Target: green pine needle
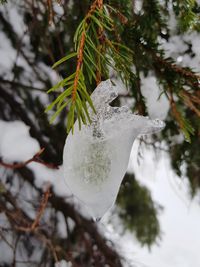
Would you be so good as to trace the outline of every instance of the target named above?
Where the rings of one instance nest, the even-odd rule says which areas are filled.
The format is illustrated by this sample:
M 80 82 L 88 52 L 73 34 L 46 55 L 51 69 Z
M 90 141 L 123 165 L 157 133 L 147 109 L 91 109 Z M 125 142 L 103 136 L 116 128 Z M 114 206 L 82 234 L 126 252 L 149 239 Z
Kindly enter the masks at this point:
M 109 74 L 109 68 L 113 69 L 127 86 L 129 82 L 131 74 L 131 69 L 133 54 L 130 48 L 127 47 L 122 43 L 116 41 L 111 41 L 109 35 L 112 34 L 112 40 L 113 40 L 114 28 L 114 22 L 105 6 L 101 10 L 96 8 L 91 15 L 85 17 L 78 26 L 74 36 L 75 51 L 70 53 L 56 62 L 52 67 L 53 69 L 75 57 L 78 59 L 78 54 L 80 50 L 82 36 L 85 36 L 83 52 L 83 59 L 81 63 L 81 70 L 79 70 L 77 77 L 76 72 L 65 78 L 47 91 L 50 93 L 65 88 L 65 90 L 46 108 L 45 112 L 49 112 L 52 108 L 56 110 L 50 121 L 53 122 L 57 116 L 61 113 L 63 109 L 68 107 L 67 128 L 68 133 L 71 129 L 74 133 L 74 127 L 75 117 L 78 121 L 79 129 L 81 129 L 82 124 L 91 124 L 91 111 L 95 113 L 95 108 L 89 95 L 88 90 L 88 85 L 86 85 L 86 79 L 90 85 L 96 83 L 97 73 L 102 77 L 108 78 Z M 99 30 L 102 34 L 102 41 L 99 36 Z M 74 89 L 75 84 L 78 86 Z M 75 79 L 79 80 L 75 83 Z

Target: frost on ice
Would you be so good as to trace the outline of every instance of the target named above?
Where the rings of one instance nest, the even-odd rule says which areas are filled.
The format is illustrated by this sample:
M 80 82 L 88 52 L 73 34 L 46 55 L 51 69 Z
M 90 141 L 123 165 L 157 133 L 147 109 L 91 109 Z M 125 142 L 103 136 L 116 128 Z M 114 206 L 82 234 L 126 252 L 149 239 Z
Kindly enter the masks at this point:
M 115 202 L 120 185 L 127 169 L 129 159 L 132 146 L 135 139 L 139 134 L 149 134 L 159 131 L 164 127 L 164 123 L 159 120 L 151 120 L 146 117 L 132 114 L 128 107 L 112 107 L 108 104 L 117 97 L 116 89 L 112 85 L 110 80 L 101 82 L 92 94 L 91 97 L 97 112 L 96 114 L 90 113 L 92 120 L 92 124 L 88 126 L 84 126 L 79 132 L 77 122 L 75 124 L 75 130 L 73 136 L 70 132 L 65 143 L 63 159 L 64 167 L 64 177 L 73 194 L 87 206 L 95 219 L 100 219 L 113 204 Z

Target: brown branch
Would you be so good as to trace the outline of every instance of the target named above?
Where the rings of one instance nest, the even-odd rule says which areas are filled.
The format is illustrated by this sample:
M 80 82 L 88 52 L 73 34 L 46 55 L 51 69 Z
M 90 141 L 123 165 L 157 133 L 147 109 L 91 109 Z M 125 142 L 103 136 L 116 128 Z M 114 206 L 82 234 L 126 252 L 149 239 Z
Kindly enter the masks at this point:
M 77 87 L 78 85 L 79 77 L 82 64 L 83 59 L 83 55 L 85 42 L 85 32 L 84 30 L 81 36 L 80 45 L 80 47 L 78 52 L 77 61 L 76 73 L 75 75 L 74 84 L 72 94 L 72 101 L 75 102 L 76 98 Z
M 57 254 L 56 249 L 51 240 L 49 239 L 44 235 L 38 234 L 38 238 L 44 243 L 48 246 L 53 255 L 55 262 L 58 262 L 59 260 Z M 60 246 L 59 249 L 61 249 Z M 58 245 L 57 246 L 58 248 Z
M 168 92 L 169 90 L 168 98 L 169 96 L 169 101 L 171 108 L 171 112 L 173 116 L 177 122 L 180 128 L 183 129 L 184 129 L 184 122 L 182 117 L 180 113 L 177 109 L 175 100 L 174 99 L 172 90 L 170 86 L 169 85 Z
M 97 55 L 97 62 L 96 79 L 96 85 L 98 85 L 101 81 L 101 64 L 100 55 L 102 54 L 103 50 L 103 43 L 105 43 L 105 40 L 104 31 L 102 27 L 99 27 L 98 30 L 98 39 L 100 43 L 97 48 L 97 49 L 99 52 Z M 97 1 L 98 8 L 99 8 L 102 13 L 103 9 L 103 2 L 104 1 L 101 0 Z
M 33 231 L 39 224 L 39 222 L 43 214 L 48 202 L 49 197 L 51 196 L 50 191 L 50 185 L 48 185 L 48 187 L 45 193 L 44 194 L 41 202 L 40 205 L 37 215 L 34 221 L 31 226 L 31 231 Z
M 83 60 L 83 56 L 85 43 L 86 35 L 86 28 L 82 33 L 80 41 L 80 44 L 77 57 L 77 61 L 76 72 L 75 76 L 73 89 L 72 92 L 72 102 L 75 103 L 77 90 L 80 73 L 81 68 Z M 88 24 L 90 22 L 90 18 L 93 12 L 98 8 L 102 8 L 103 6 L 103 0 L 95 0 L 91 6 L 90 9 L 85 18 L 85 20 Z M 88 28 L 88 25 L 87 26 Z
M 43 196 L 42 200 L 40 204 L 40 208 L 39 206 L 38 212 L 35 219 L 31 225 L 27 227 L 19 226 L 16 227 L 16 229 L 21 231 L 28 232 L 32 232 L 39 226 L 39 222 L 42 216 L 43 215 L 48 202 L 48 200 L 51 194 L 50 193 L 50 185 L 49 185 L 46 191 Z
M 56 251 L 56 247 L 58 247 L 59 246 L 54 246 L 53 241 L 50 239 L 41 231 L 37 227 L 46 207 L 50 194 L 50 187 L 49 185 L 46 192 L 45 192 L 42 200 L 40 206 L 38 213 L 35 219 L 30 226 L 30 222 L 31 220 L 23 211 L 23 210 L 18 207 L 16 202 L 12 195 L 7 191 L 4 195 L 5 199 L 13 205 L 14 205 L 14 210 L 8 209 L 5 205 L 5 203 L 0 203 L 0 209 L 1 213 L 3 211 L 7 217 L 13 227 L 12 229 L 13 229 L 18 232 L 34 232 L 34 235 L 46 245 L 52 253 L 54 258 L 55 262 L 59 262 L 58 257 Z M 16 245 L 17 243 L 13 246 L 7 242 L 8 241 L 4 238 L 3 237 L 4 242 L 6 242 L 13 250 L 15 256 L 16 249 Z M 23 225 L 27 225 L 27 227 L 25 226 L 21 226 L 21 224 Z M 14 263 L 16 263 L 15 258 L 14 259 Z M 62 250 L 61 246 L 59 249 Z M 0 231 L 0 235 L 1 237 L 1 233 Z
M 159 55 L 154 54 L 153 56 L 154 56 L 157 62 L 170 69 L 171 69 L 177 73 L 178 73 L 187 78 L 191 78 L 199 80 L 200 79 L 200 75 L 199 75 L 188 70 L 173 63 L 171 63 L 165 60 L 158 56 Z
M 47 189 L 43 195 L 37 214 L 34 220 L 35 221 L 30 222 L 32 221 L 26 217 L 28 216 L 19 208 L 18 207 L 15 199 L 11 194 L 10 192 L 6 190 L 3 194 L 3 195 L 7 202 L 8 202 L 12 205 L 14 209 L 12 210 L 9 209 L 0 204 L 1 211 L 4 211 L 5 213 L 8 217 L 14 224 L 15 229 L 25 232 L 33 232 L 39 225 L 40 220 L 43 215 L 48 202 L 50 195 L 51 197 L 50 188 L 50 183 L 47 187 Z
M 58 166 L 55 165 L 50 163 L 47 163 L 41 160 L 39 157 L 43 152 L 45 149 L 46 148 L 42 148 L 39 152 L 36 153 L 33 157 L 28 160 L 24 162 L 19 163 L 15 163 L 11 164 L 12 163 L 6 163 L 1 160 L 3 159 L 0 159 L 0 165 L 6 168 L 13 169 L 17 169 L 25 167 L 27 165 L 32 162 L 36 162 L 45 166 L 52 169 L 58 169 Z
M 47 0 L 48 14 L 49 12 L 48 16 L 49 15 L 48 21 L 50 26 L 52 24 L 54 15 L 53 6 L 52 0 Z
M 196 79 L 197 82 L 195 82 L 191 81 L 192 85 L 196 87 L 197 86 L 199 86 L 198 80 L 200 79 L 200 75 L 189 70 L 183 67 L 177 65 L 177 64 L 167 61 L 167 59 L 163 58 L 157 54 L 156 53 L 154 50 L 149 49 L 144 45 L 141 46 L 147 51 L 150 52 L 156 63 L 159 64 L 159 67 L 157 68 L 160 68 L 160 65 L 164 67 L 164 68 L 169 69 L 182 76 L 187 79 L 189 78 Z
M 103 0 L 97 0 L 97 5 L 99 9 L 102 9 L 103 5 Z
M 200 109 L 196 107 L 194 103 L 200 104 L 200 98 L 196 97 L 196 96 L 189 93 L 184 90 L 182 90 L 179 94 L 179 95 L 183 100 L 186 105 L 200 117 Z
M 193 86 L 198 87 L 199 87 L 199 83 L 198 82 L 200 79 L 200 75 L 191 71 L 186 68 L 177 65 L 177 64 L 170 62 L 166 59 L 159 55 L 158 54 L 155 50 L 149 48 L 145 45 L 141 43 L 139 45 L 147 52 L 151 54 L 157 66 L 157 70 L 158 68 L 160 73 L 160 65 L 164 67 L 165 69 L 169 69 L 175 72 L 183 77 L 187 79 L 190 78 L 197 80 L 195 81 L 190 81 Z
M 114 16 L 118 15 L 117 16 L 121 24 L 126 25 L 128 22 L 128 18 L 119 11 L 119 9 L 115 9 L 114 14 Z M 111 13 L 113 13 L 113 9 L 111 9 L 108 5 L 108 9 L 109 9 Z M 118 35 L 117 31 L 116 34 Z

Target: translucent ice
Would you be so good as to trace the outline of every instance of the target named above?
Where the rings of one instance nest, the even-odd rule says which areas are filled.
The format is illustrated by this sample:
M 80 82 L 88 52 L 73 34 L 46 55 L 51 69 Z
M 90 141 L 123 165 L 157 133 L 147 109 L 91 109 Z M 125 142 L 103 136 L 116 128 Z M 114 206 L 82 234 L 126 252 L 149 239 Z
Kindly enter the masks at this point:
M 97 112 L 96 115 L 90 111 L 90 115 L 92 119 L 92 124 L 88 126 L 84 126 L 79 132 L 77 122 L 75 124 L 75 130 L 73 136 L 70 132 L 65 143 L 63 159 L 64 167 L 64 177 L 73 194 L 87 206 L 93 216 L 97 220 L 103 216 L 108 209 L 112 206 L 116 199 L 119 188 L 127 168 L 131 150 L 135 138 L 140 134 L 150 134 L 161 130 L 165 124 L 159 120 L 151 120 L 145 117 L 132 114 L 128 107 L 112 107 L 108 104 L 117 97 L 116 89 L 112 85 L 110 79 L 100 83 L 91 96 Z

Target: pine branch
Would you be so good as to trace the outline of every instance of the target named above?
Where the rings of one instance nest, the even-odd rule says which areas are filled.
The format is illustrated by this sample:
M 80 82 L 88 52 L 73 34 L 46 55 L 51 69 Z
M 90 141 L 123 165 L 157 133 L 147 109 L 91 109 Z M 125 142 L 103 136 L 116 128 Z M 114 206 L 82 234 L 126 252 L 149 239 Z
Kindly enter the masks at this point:
M 185 137 L 186 141 L 191 142 L 191 135 L 194 135 L 194 129 L 190 123 L 185 117 L 178 106 L 174 99 L 173 94 L 170 86 L 169 88 L 169 96 L 171 108 L 171 112 L 183 133 Z
M 89 95 L 88 85 L 98 84 L 101 80 L 102 77 L 109 78 L 109 68 L 114 69 L 118 74 L 124 83 L 128 86 L 131 71 L 132 59 L 132 51 L 122 44 L 109 39 L 110 34 L 112 36 L 114 32 L 114 22 L 102 0 L 95 0 L 89 10 L 85 17 L 79 25 L 74 35 L 75 51 L 64 57 L 58 61 L 53 65 L 53 68 L 57 67 L 61 64 L 75 57 L 77 57 L 76 69 L 74 73 L 67 77 L 51 88 L 48 92 L 56 91 L 63 87 L 66 88 L 45 110 L 47 112 L 56 106 L 56 111 L 52 117 L 50 122 L 53 122 L 56 118 L 66 106 L 70 105 L 67 121 L 67 133 L 72 129 L 73 134 L 75 117 L 76 116 L 78 120 L 79 129 L 81 129 L 81 125 L 91 123 L 89 108 L 95 112 L 95 108 Z
M 171 108 L 171 114 L 177 123 L 180 129 L 183 133 L 186 141 L 191 142 L 191 137 L 195 132 L 195 127 L 187 116 L 186 107 L 187 107 L 192 111 L 200 118 L 200 110 L 198 106 L 200 102 L 199 101 L 199 96 L 198 92 L 200 75 L 192 71 L 191 69 L 182 67 L 177 65 L 172 58 L 165 58 L 162 51 L 155 51 L 146 47 L 145 45 L 141 45 L 144 49 L 148 51 L 152 56 L 153 63 L 154 69 L 158 78 L 163 85 L 165 95 L 168 97 Z M 176 100 L 174 99 L 174 95 L 176 96 Z M 168 75 L 170 77 L 167 80 Z
M 84 30 L 81 36 L 80 45 L 80 47 L 78 53 L 78 57 L 76 71 L 74 82 L 74 84 L 72 92 L 72 101 L 74 104 L 76 100 L 76 96 L 78 84 L 81 68 L 81 67 L 83 60 L 83 56 L 85 41 L 85 36 L 86 34 Z
M 181 0 L 183 1 L 179 1 L 173 2 L 173 6 L 174 12 L 177 17 L 179 25 L 180 30 L 183 32 L 194 30 L 200 31 L 199 12 L 198 7 L 196 10 L 197 2 L 194 0 Z

